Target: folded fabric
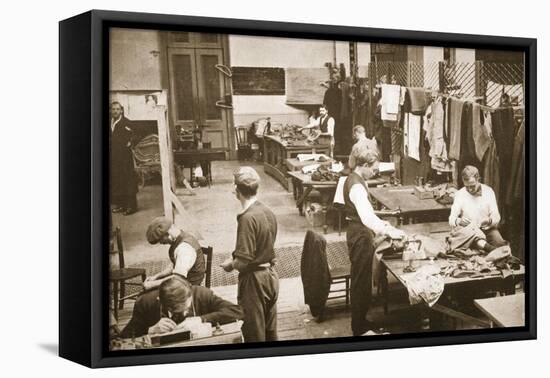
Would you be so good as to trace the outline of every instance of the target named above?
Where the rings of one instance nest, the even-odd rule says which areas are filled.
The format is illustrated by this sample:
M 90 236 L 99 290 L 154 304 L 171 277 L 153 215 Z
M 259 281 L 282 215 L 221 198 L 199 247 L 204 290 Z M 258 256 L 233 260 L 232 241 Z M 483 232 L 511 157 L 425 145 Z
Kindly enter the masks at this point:
M 399 111 L 400 102 L 401 94 L 401 88 L 399 85 L 385 84 L 381 84 L 381 90 L 382 120 L 390 120 L 394 121 L 397 120 L 397 115 Z

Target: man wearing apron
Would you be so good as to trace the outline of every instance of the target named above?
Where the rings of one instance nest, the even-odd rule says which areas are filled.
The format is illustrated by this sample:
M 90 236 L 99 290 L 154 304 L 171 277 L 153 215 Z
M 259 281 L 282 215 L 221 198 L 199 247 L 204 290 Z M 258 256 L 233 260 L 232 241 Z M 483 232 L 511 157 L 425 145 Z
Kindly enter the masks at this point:
M 345 215 L 349 223 L 346 233 L 347 244 L 351 263 L 351 302 L 352 312 L 351 327 L 354 336 L 361 335 L 375 327 L 371 322 L 367 320 L 367 315 L 370 305 L 372 290 L 372 274 L 373 260 L 375 248 L 374 239 L 375 234 L 385 235 L 393 239 L 400 239 L 404 237 L 404 233 L 382 220 L 376 215 L 368 197 L 368 189 L 365 181 L 376 174 L 378 163 L 378 155 L 363 144 L 352 150 L 352 154 L 355 161 L 355 168 L 345 181 L 344 187 Z
M 232 257 L 223 262 L 222 266 L 228 273 L 234 269 L 239 270 L 238 287 L 238 303 L 244 310 L 244 321 L 242 329 L 245 342 L 277 341 L 277 312 L 276 305 L 279 288 L 279 278 L 273 267 L 275 258 L 274 245 L 277 232 L 277 221 L 273 211 L 257 200 L 257 193 L 260 181 L 258 173 L 252 167 L 243 167 L 234 175 L 235 185 L 235 195 L 241 204 L 242 210 L 237 217 L 238 225 L 236 247 Z

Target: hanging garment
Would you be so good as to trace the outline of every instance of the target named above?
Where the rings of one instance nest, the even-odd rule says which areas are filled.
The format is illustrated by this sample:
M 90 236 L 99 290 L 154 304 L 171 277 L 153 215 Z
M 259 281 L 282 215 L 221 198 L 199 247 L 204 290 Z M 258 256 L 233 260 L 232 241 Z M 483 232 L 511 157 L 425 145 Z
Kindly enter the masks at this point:
M 329 114 L 337 121 L 338 121 L 341 111 L 341 107 L 342 95 L 341 91 L 338 87 L 332 86 L 327 89 L 324 96 L 323 103 L 327 106 Z
M 330 273 L 326 253 L 326 241 L 323 236 L 312 231 L 308 230 L 305 237 L 301 261 L 301 277 L 303 285 L 305 304 L 309 305 L 312 315 L 316 317 L 322 315 L 324 311 L 326 301 L 328 297 L 330 288 Z
M 431 168 L 440 172 L 452 172 L 452 167 L 447 155 L 447 147 L 445 141 L 445 129 L 444 131 L 445 113 L 444 106 L 440 97 L 428 107 L 424 119 L 424 126 L 429 146 L 428 154 L 431 158 Z
M 382 95 L 381 100 L 382 109 L 381 114 L 381 120 L 397 121 L 400 104 L 401 92 L 401 88 L 399 85 L 385 84 L 381 84 L 381 91 Z
M 448 155 L 449 159 L 460 160 L 461 156 L 462 117 L 463 109 L 465 103 L 461 100 L 453 98 L 449 98 L 448 101 L 449 105 L 448 122 L 448 127 L 450 138 Z
M 523 201 L 525 189 L 524 187 L 525 183 L 525 123 L 522 121 L 515 138 L 512 156 L 511 180 L 506 193 L 506 205 L 511 206 L 518 202 Z
M 460 151 L 460 160 L 458 166 L 460 173 L 465 165 L 472 165 L 480 168 L 481 161 L 476 157 L 475 142 L 473 132 L 473 128 L 472 103 L 467 102 L 462 106 L 461 127 L 461 136 L 460 140 L 461 144 Z
M 512 107 L 496 109 L 492 115 L 492 131 L 501 165 L 501 177 L 509 177 L 512 164 L 512 156 L 514 144 L 515 132 L 515 121 Z
M 423 115 L 426 111 L 429 104 L 429 100 L 428 93 L 425 88 L 407 87 L 404 107 L 405 105 L 405 110 L 404 110 L 416 115 Z
M 405 113 L 405 119 L 404 121 L 406 146 L 407 146 L 406 151 L 407 156 L 416 160 L 420 162 L 420 154 L 421 120 L 420 116 L 409 113 Z
M 491 142 L 487 150 L 482 163 L 482 170 L 481 170 L 484 183 L 492 188 L 495 194 L 496 199 L 498 204 L 500 205 L 500 192 L 501 194 L 500 186 L 501 184 L 500 167 L 501 164 L 497 152 L 495 140 L 491 140 Z
M 491 142 L 491 138 L 486 128 L 482 123 L 481 117 L 482 115 L 481 108 L 479 104 L 473 104 L 472 111 L 472 126 L 473 138 L 475 146 L 475 152 L 477 159 L 481 162 Z

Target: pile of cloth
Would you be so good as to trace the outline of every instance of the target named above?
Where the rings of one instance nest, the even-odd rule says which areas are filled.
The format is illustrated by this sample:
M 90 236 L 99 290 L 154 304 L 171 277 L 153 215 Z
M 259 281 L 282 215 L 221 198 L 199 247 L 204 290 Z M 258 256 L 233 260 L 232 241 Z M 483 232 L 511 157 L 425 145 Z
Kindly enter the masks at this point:
M 408 291 L 410 304 L 416 304 L 424 302 L 430 307 L 434 305 L 443 293 L 444 289 L 444 280 L 441 274 L 438 266 L 430 264 L 431 265 L 424 265 L 419 268 L 413 273 L 403 274 L 401 277 L 405 283 Z
M 340 177 L 340 174 L 332 171 L 327 166 L 321 165 L 313 172 L 312 171 L 311 177 L 312 181 L 326 182 L 331 181 L 338 181 Z
M 461 278 L 468 277 L 477 278 L 475 277 L 497 276 L 501 276 L 505 277 L 510 274 L 512 270 L 518 270 L 521 265 L 520 260 L 511 254 L 509 246 L 502 246 L 485 255 L 481 255 L 479 252 L 468 257 L 462 257 L 456 260 L 449 260 L 449 265 L 441 269 L 441 274 L 445 277 Z

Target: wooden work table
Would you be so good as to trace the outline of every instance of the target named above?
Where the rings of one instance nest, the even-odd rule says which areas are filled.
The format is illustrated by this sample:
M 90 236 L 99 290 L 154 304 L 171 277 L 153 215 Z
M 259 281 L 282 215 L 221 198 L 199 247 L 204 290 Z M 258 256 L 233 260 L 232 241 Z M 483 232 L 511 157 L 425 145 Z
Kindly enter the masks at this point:
M 174 163 L 182 170 L 186 167 L 190 168 L 190 180 L 192 183 L 194 179 L 194 175 L 193 171 L 196 164 L 200 162 L 203 172 L 206 178 L 209 186 L 212 184 L 212 175 L 211 162 L 214 161 L 225 160 L 226 158 L 227 148 L 211 148 L 209 149 L 198 149 L 178 150 L 174 151 Z
M 326 234 L 327 228 L 326 213 L 329 207 L 332 205 L 338 181 L 313 181 L 310 174 L 305 174 L 299 170 L 295 171 L 288 171 L 287 174 L 292 181 L 293 194 L 296 201 L 296 205 L 301 215 L 304 215 L 304 207 L 306 206 L 308 197 L 314 189 L 320 193 L 320 203 L 323 209 L 323 215 L 324 219 L 323 227 Z M 367 185 L 371 187 L 388 183 L 388 179 L 381 177 L 367 180 Z M 341 228 L 341 225 L 339 225 L 339 232 Z
M 330 142 L 325 138 L 321 137 L 312 143 L 310 143 L 306 140 L 286 140 L 276 135 L 266 135 L 264 138 L 264 171 L 278 181 L 286 190 L 290 191 L 292 183 L 287 174 L 288 169 L 285 161 L 290 158 L 294 158 L 299 154 L 323 153 L 328 155 L 330 152 Z
M 376 188 L 369 188 L 369 193 L 374 200 L 381 206 L 391 210 L 400 210 L 400 219 L 401 223 L 407 223 L 410 221 L 421 221 L 431 217 L 434 218 L 443 219 L 450 214 L 451 205 L 441 204 L 434 199 L 419 199 L 414 193 L 414 186 L 409 186 L 388 187 Z
M 480 299 L 474 300 L 475 306 L 481 310 L 491 321 L 491 327 L 520 327 L 525 326 L 525 297 L 523 293 L 511 295 Z
M 426 305 L 425 313 L 429 319 L 434 311 L 461 320 L 469 321 L 485 327 L 491 326 L 483 321 L 451 308 L 451 304 L 455 298 L 461 298 L 464 292 L 482 295 L 488 291 L 497 291 L 503 294 L 515 294 L 516 283 L 522 281 L 525 274 L 525 268 L 522 264 L 518 270 L 509 271 L 510 275 L 488 275 L 477 277 L 444 277 L 444 291 L 439 301 L 429 309 Z M 388 314 L 388 274 L 393 275 L 406 290 L 407 285 L 403 276 L 405 274 L 404 269 L 410 263 L 401 259 L 392 259 L 382 257 L 379 281 L 382 296 L 384 300 L 384 312 Z M 401 227 L 407 234 L 417 234 L 432 237 L 437 240 L 444 240 L 449 226 L 443 222 L 409 225 Z M 416 268 L 433 263 L 436 267 L 444 267 L 450 264 L 454 257 L 444 258 L 439 257 L 431 261 L 427 259 L 414 261 Z M 486 303 L 484 298 L 481 303 Z

